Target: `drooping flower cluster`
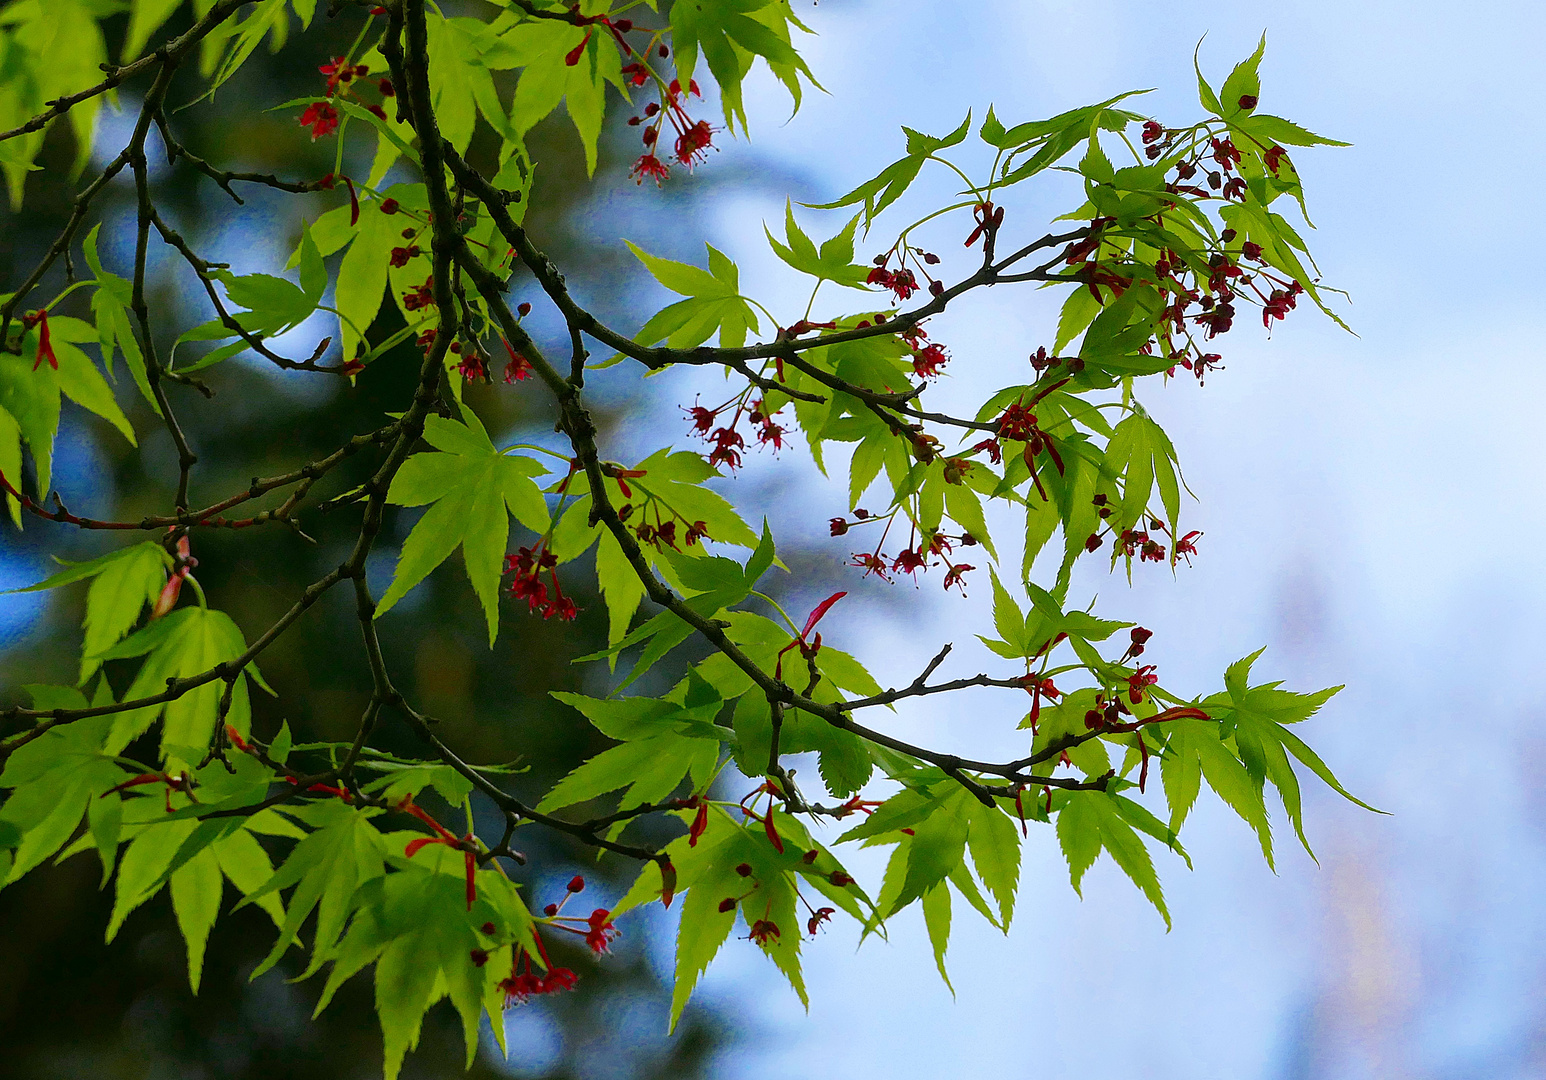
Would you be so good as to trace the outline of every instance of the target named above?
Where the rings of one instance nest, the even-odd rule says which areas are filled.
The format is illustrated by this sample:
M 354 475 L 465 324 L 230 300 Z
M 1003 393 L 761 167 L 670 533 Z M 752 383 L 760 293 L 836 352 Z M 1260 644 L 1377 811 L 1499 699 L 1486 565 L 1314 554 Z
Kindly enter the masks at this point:
M 512 576 L 508 591 L 513 598 L 527 600 L 530 612 L 541 614 L 544 619 L 557 618 L 572 622 L 577 616 L 577 608 L 573 600 L 563 594 L 556 572 L 557 557 L 542 543 L 534 548 L 524 546 L 505 558 L 504 573 Z M 548 583 L 541 580 L 544 570 L 548 576 Z
M 641 86 L 653 79 L 660 90 L 660 101 L 647 104 L 641 114 L 629 118 L 630 126 L 643 127 L 641 138 L 646 150 L 631 167 L 630 174 L 640 185 L 646 179 L 654 179 L 658 186 L 669 175 L 672 162 L 691 170 L 706 160 L 716 129 L 705 120 L 694 120 L 687 111 L 687 104 L 691 97 L 703 98 L 696 81 L 690 79 L 685 92 L 676 78 L 667 83 L 649 67 L 648 60 L 641 58 L 621 71 L 635 85 Z M 661 139 L 668 121 L 675 133 L 674 141 L 664 160 L 661 156 Z M 661 45 L 661 56 L 667 53 L 666 47 Z
M 912 361 L 914 372 L 919 378 L 934 378 L 939 376 L 943 367 L 949 360 L 948 352 L 941 343 L 928 341 L 928 334 L 921 325 L 915 325 L 901 333 L 901 337 L 912 351 Z
M 763 399 L 753 400 L 749 389 L 713 409 L 695 403 L 692 407 L 684 409 L 694 433 L 714 446 L 706 458 L 711 465 L 739 469 L 742 464 L 741 452 L 749 444 L 737 428 L 743 416 L 754 426 L 754 436 L 759 446 L 771 446 L 775 452 L 782 449 L 788 429 L 775 420 L 782 409 L 768 410 Z M 729 412 L 729 422 L 716 427 L 719 417 Z
M 339 110 L 330 102 L 353 96 L 358 87 L 367 85 L 368 65 L 353 63 L 343 56 L 338 56 L 319 67 L 318 71 L 326 77 L 326 100 L 311 102 L 299 117 L 300 126 L 311 128 L 313 141 L 336 131 L 340 124 Z M 395 89 L 389 78 L 381 78 L 373 85 L 381 98 L 378 102 L 364 102 L 364 107 L 383 121 L 388 120 L 382 102 L 395 96 Z

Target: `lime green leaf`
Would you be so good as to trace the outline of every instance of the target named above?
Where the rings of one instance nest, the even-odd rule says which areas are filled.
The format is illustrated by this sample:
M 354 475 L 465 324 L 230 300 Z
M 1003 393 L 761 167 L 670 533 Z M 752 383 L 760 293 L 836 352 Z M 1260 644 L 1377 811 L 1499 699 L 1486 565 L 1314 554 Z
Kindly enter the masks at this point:
M 432 415 L 425 420 L 425 439 L 442 453 L 413 455 L 400 468 L 388 493 L 388 502 L 398 505 L 434 504 L 413 528 L 403 546 L 392 582 L 378 605 L 376 616 L 381 616 L 460 546 L 467 573 L 485 613 L 491 647 L 498 632 L 498 586 L 509 533 L 508 514 L 535 531 L 544 532 L 549 521 L 540 490 L 531 478 L 547 471 L 533 458 L 496 451 L 471 410 L 464 410 L 466 426 Z
M 1012 819 L 1002 810 L 972 802 L 968 838 L 973 865 L 982 882 L 998 903 L 1000 925 L 1007 931 L 1013 912 L 1020 871 L 1021 851 L 1020 844 L 1021 838 Z
M 794 20 L 787 4 L 758 0 L 696 0 L 692 3 L 672 5 L 670 17 L 678 78 L 684 87 L 692 80 L 700 54 L 718 82 L 727 126 L 733 129 L 738 117 L 744 131 L 746 122 L 740 84 L 755 58 L 762 58 L 799 105 L 801 74 L 815 85 L 808 67 L 791 45 L 787 23 Z
M 174 911 L 186 944 L 190 985 L 193 993 L 198 994 L 207 939 L 217 917 L 223 890 L 223 878 L 215 852 L 207 847 L 171 875 L 169 885 Z
M 356 886 L 379 877 L 383 871 L 383 850 L 379 832 L 368 822 L 373 811 L 358 812 L 340 802 L 329 801 L 312 809 L 319 827 L 296 845 L 283 865 L 268 881 L 245 897 L 241 906 L 294 885 L 284 923 L 270 952 L 253 973 L 254 979 L 276 964 L 313 910 L 318 911 L 311 970 L 319 966 L 339 937 Z
M 954 997 L 954 991 L 946 969 L 945 958 L 949 940 L 951 924 L 951 902 L 949 886 L 941 883 L 923 894 L 921 906 L 939 974 Z

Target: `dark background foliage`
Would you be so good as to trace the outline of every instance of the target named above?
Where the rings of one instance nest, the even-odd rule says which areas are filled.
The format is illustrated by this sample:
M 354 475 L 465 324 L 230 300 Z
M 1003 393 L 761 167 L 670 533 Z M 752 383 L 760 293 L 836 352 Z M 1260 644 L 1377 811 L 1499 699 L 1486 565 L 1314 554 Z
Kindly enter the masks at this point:
M 102 943 L 111 902 L 93 854 L 37 871 L 0 894 L 0 1070 L 10 1077 L 344 1078 L 379 1074 L 381 1052 L 368 974 L 352 980 L 319 1019 L 309 1020 L 321 980 L 291 985 L 300 957 L 249 983 L 247 979 L 272 942 L 272 926 L 255 908 L 220 920 L 210 940 L 201 993 L 190 994 L 179 933 L 166 893 L 133 914 L 111 944 Z M 530 770 L 512 782 L 534 792 L 603 747 L 595 732 L 546 695 L 550 689 L 581 689 L 582 673 L 569 662 L 605 642 L 605 615 L 576 582 L 582 613 L 576 623 L 542 623 L 507 603 L 494 650 L 455 559 L 384 621 L 383 642 L 395 681 L 471 761 L 517 761 Z M 327 376 L 260 369 L 245 359 L 209 371 L 214 400 L 172 384 L 173 404 L 198 456 L 194 501 L 208 501 L 327 453 L 352 433 L 372 430 L 409 400 L 419 358 L 410 343 L 372 365 L 352 389 Z M 668 997 L 635 931 L 598 965 L 582 949 L 554 959 L 582 975 L 576 992 L 524 1007 L 547 1011 L 539 1061 L 511 1059 L 521 1076 L 592 1076 L 603 1058 L 609 1076 L 700 1076 L 728 1031 L 709 1005 L 690 1008 L 676 1036 L 662 1037 Z M 311 30 L 274 56 L 262 49 L 214 100 L 177 114 L 178 136 L 192 151 L 225 166 L 311 179 L 332 169 L 330 140 L 312 145 L 290 112 L 261 110 L 320 87 L 316 66 L 347 47 L 356 19 L 328 20 L 321 10 Z M 351 738 L 370 691 L 351 598 L 331 593 L 262 656 L 261 667 L 280 697 L 255 696 L 254 732 L 266 739 L 287 719 L 298 741 Z M 270 526 L 262 532 L 199 533 L 197 575 L 215 607 L 229 612 L 250 638 L 284 612 L 304 586 L 341 562 L 354 538 L 358 512 L 302 513 L 303 536 Z M 561 113 L 531 133 L 532 153 L 542 164 L 526 220 L 574 281 L 607 282 L 605 309 L 625 303 L 633 271 L 585 242 L 594 200 L 626 183 L 626 128 L 604 143 L 597 184 L 586 186 L 581 148 Z M 135 395 L 120 394 L 145 442 L 138 450 L 79 410 L 65 409 L 59 482 L 76 511 L 130 518 L 170 506 L 175 463 L 164 434 Z M 239 260 L 245 243 L 267 232 L 289 251 L 303 220 L 336 203 L 341 195 L 290 196 L 246 188 L 239 208 L 194 169 L 181 165 L 158 173 L 156 199 L 205 258 Z M 20 215 L 0 211 L 0 280 L 19 280 L 57 234 L 71 209 L 71 137 L 62 125 L 50 137 Z M 0 651 L 0 705 L 18 702 L 21 681 L 73 682 L 84 588 L 54 601 L 19 643 Z M 594 856 L 564 838 L 524 832 L 517 839 L 531 857 L 532 902 L 546 902 L 576 870 L 587 874 L 597 903 L 617 894 L 634 872 L 633 864 Z M 152 313 L 163 355 L 179 331 L 208 317 L 185 265 L 162 258 L 152 279 Z M 113 541 L 30 519 L 23 533 L 0 523 L 0 545 L 44 574 L 46 551 L 88 558 Z M 431 1011 L 405 1077 L 461 1076 L 463 1047 L 455 1014 L 444 1004 Z M 497 384 L 468 391 L 495 433 L 552 422 L 515 389 Z M 122 177 L 99 201 L 105 259 L 132 251 L 132 186 Z M 410 520 L 390 515 L 371 566 L 378 595 Z M 315 490 L 323 500 L 362 480 L 370 462 L 361 454 Z M 201 81 L 188 69 L 174 83 L 173 102 L 198 96 Z M 484 1051 L 471 1076 L 506 1075 L 498 1056 Z M 104 110 L 99 141 L 112 138 L 116 119 Z M 385 723 L 374 743 L 393 750 L 393 726 Z M 120 693 L 128 672 L 108 670 Z M 125 87 L 124 118 L 137 103 Z

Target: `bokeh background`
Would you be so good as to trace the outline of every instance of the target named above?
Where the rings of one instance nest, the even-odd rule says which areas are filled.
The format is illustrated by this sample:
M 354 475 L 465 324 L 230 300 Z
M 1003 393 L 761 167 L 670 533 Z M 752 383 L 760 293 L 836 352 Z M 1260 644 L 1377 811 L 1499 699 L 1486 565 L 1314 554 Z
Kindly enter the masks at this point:
M 1215 82 L 1268 31 L 1262 106 L 1355 146 L 1296 153 L 1317 230 L 1311 241 L 1326 283 L 1349 290 L 1351 335 L 1304 309 L 1266 337 L 1245 320 L 1226 340 L 1226 371 L 1149 390 L 1143 401 L 1170 429 L 1197 503 L 1184 512 L 1206 533 L 1193 569 L 1079 577 L 1074 590 L 1156 630 L 1149 649 L 1169 687 L 1208 693 L 1229 661 L 1266 644 L 1256 671 L 1304 689 L 1346 684 L 1305 732 L 1347 785 L 1388 817 L 1314 793 L 1305 814 L 1318 865 L 1281 835 L 1276 874 L 1265 868 L 1247 827 L 1206 796 L 1187 827 L 1195 872 L 1171 858 L 1160 863 L 1176 927 L 1171 932 L 1106 860 L 1074 896 L 1052 837 L 1032 834 L 1012 933 L 958 917 L 950 958 L 954 996 L 935 975 L 920 919 L 900 917 L 887 944 L 836 927 L 807 956 L 809 1016 L 754 949 L 729 947 L 710 970 L 686 1033 L 662 1039 L 670 928 L 661 917 L 629 934 L 621 958 L 585 975 L 588 994 L 508 1013 L 512 1062 L 480 1057 L 482 1076 L 905 1076 L 935 1074 L 1292 1080 L 1519 1078 L 1546 1075 L 1546 782 L 1538 660 L 1544 581 L 1532 550 L 1543 532 L 1540 344 L 1546 313 L 1531 267 L 1541 243 L 1542 13 L 1535 5 L 1366 2 L 1162 6 L 1101 0 L 907 5 L 797 0 L 811 65 L 823 85 L 792 120 L 784 92 L 758 75 L 747 91 L 754 141 L 730 141 L 694 176 L 657 191 L 628 183 L 629 131 L 614 132 L 596 188 L 577 197 L 574 139 L 561 122 L 547 126 L 539 238 L 573 266 L 583 294 L 615 317 L 657 294 L 618 256 L 620 236 L 684 259 L 706 238 L 741 262 L 743 287 L 782 314 L 805 300 L 761 238 L 789 197 L 811 203 L 835 197 L 899 154 L 901 123 L 939 134 L 992 103 L 1006 123 L 1046 116 L 1129 89 L 1158 87 L 1140 106 L 1163 119 L 1194 115 L 1192 49 Z M 368 1076 L 375 1035 L 364 983 L 312 1027 L 304 985 L 243 980 L 262 950 L 260 923 L 218 928 L 203 998 L 190 999 L 165 903 L 139 912 L 105 952 L 94 862 L 85 857 L 0 894 L 0 1036 L 25 1076 Z M 445 572 L 420 589 L 396 664 L 419 695 L 485 757 L 527 755 L 538 783 L 594 748 L 541 699 L 599 625 L 583 618 L 562 648 L 532 649 L 531 627 L 512 611 L 495 654 L 482 649 L 463 581 Z M 253 445 L 273 445 L 276 463 L 371 421 L 395 388 L 389 364 L 339 399 L 228 363 L 221 394 L 251 405 L 201 420 L 200 445 L 236 477 Z M 885 683 L 909 680 L 945 639 L 961 674 L 988 662 L 970 635 L 987 617 L 985 582 L 962 602 L 925 576 L 918 587 L 866 585 L 828 618 L 827 639 L 857 652 Z M 735 488 L 795 552 L 783 591 L 796 606 L 853 582 L 823 522 L 847 508 L 798 448 L 750 460 Z M 930 325 L 954 354 L 939 402 L 964 405 L 1021 378 L 1026 353 L 1049 340 L 1056 298 L 1001 289 Z M 250 116 L 244 95 L 284 101 L 329 51 L 324 30 L 315 42 L 256 65 L 217 109 L 184 113 L 213 148 L 238 134 L 254 163 L 327 171 L 285 121 Z M 347 533 L 318 532 L 319 551 L 211 543 L 201 572 L 245 627 L 260 626 Z M 356 711 L 362 673 L 317 663 L 351 627 L 341 604 L 264 662 L 269 675 L 306 692 L 285 702 L 290 721 L 335 735 Z M 154 435 L 131 454 L 77 414 L 62 434 L 57 484 L 81 509 L 133 511 L 129 495 L 171 460 Z M 0 685 L 68 676 L 79 596 L 0 598 Z M 603 383 L 609 452 L 619 459 L 688 437 L 669 407 L 718 390 L 702 373 L 666 374 L 632 399 L 622 379 Z M 286 251 L 252 246 L 292 211 L 257 198 L 241 216 L 177 171 L 161 182 L 187 185 L 186 216 L 239 270 L 267 268 Z M 991 695 L 900 710 L 894 730 L 933 745 L 1013 752 Z M 1010 203 L 1009 227 L 1033 235 L 1080 200 L 1058 184 Z M 0 534 L 0 575 L 19 584 L 42 573 L 42 529 Z M 46 234 L 47 220 L 0 218 L 0 258 L 9 277 Z M 507 431 L 540 428 L 545 414 L 507 392 L 474 401 Z M 442 1023 L 411 1067 L 424 1077 L 459 1073 L 457 1037 Z M 554 847 L 549 887 L 586 856 Z M 919 204 L 951 194 L 941 177 L 918 188 Z M 187 288 L 168 277 L 163 302 L 180 304 Z M 841 218 L 801 216 L 821 236 Z M 948 228 L 933 249 L 958 250 Z

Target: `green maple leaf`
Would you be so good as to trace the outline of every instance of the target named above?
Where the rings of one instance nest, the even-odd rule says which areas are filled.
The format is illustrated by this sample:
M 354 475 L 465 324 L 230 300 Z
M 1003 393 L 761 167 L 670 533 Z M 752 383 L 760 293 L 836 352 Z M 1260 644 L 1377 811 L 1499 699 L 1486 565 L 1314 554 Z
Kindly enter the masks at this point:
M 464 410 L 465 426 L 433 415 L 425 422 L 424 439 L 441 452 L 416 454 L 403 464 L 389 489 L 388 502 L 403 506 L 433 504 L 409 534 L 399 557 L 394 578 L 375 612 L 381 616 L 460 546 L 470 582 L 485 611 L 491 647 L 498 631 L 498 585 L 509 532 L 507 513 L 538 533 L 546 530 L 549 519 L 540 489 L 531 478 L 547 471 L 533 459 L 499 452 L 471 410 Z
M 634 338 L 641 344 L 652 345 L 664 339 L 671 348 L 686 349 L 701 345 L 718 332 L 720 347 L 737 348 L 744 346 L 748 330 L 757 331 L 760 324 L 751 306 L 739 293 L 738 268 L 727 256 L 708 244 L 709 270 L 654 256 L 627 241 L 629 247 L 663 286 L 689 298 L 668 306 L 650 318 Z
M 785 232 L 787 241 L 781 244 L 765 226 L 770 245 L 782 260 L 798 271 L 856 289 L 864 290 L 870 267 L 853 263 L 854 249 L 854 235 L 860 217 L 856 214 L 839 233 L 823 243 L 818 251 L 813 240 L 799 228 L 792 211 L 792 203 L 786 200 Z

